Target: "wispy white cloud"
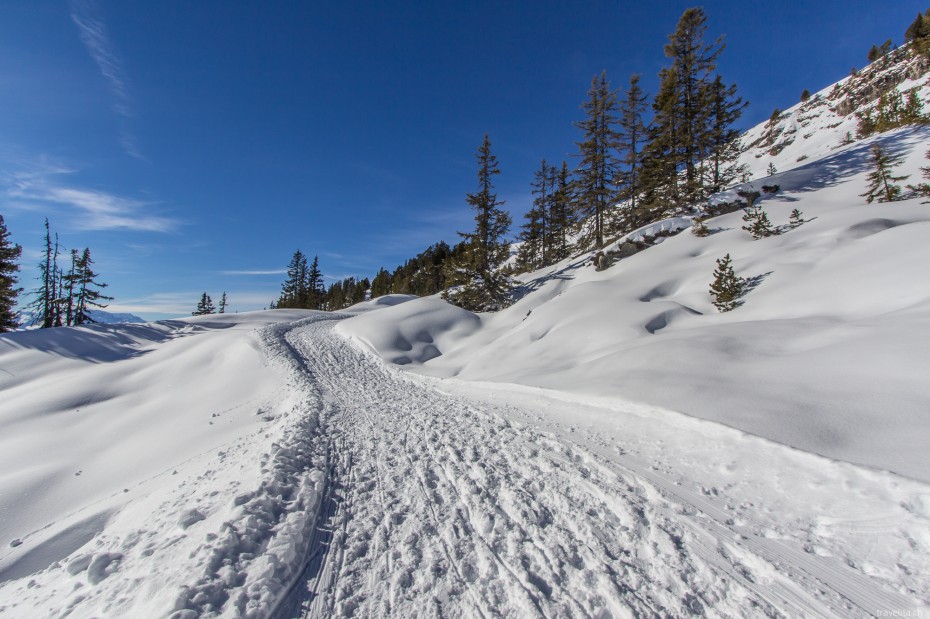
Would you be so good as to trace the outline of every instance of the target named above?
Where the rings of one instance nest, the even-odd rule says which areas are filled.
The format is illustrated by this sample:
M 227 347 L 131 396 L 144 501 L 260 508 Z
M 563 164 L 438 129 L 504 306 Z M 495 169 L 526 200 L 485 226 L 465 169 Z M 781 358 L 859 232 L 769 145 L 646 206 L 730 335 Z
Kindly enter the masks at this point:
M 249 270 L 228 270 L 220 272 L 224 275 L 239 276 L 264 275 L 278 275 L 287 273 L 287 269 L 281 268 L 283 269 L 275 269 L 263 270 L 259 269 Z
M 75 228 L 87 230 L 132 230 L 158 232 L 169 232 L 181 225 L 178 220 L 153 213 L 154 202 L 140 200 L 104 191 L 73 186 L 60 182 L 58 178 L 71 174 L 75 170 L 55 164 L 37 164 L 4 176 L 2 192 L 12 206 L 23 209 L 47 211 L 56 208 L 64 208 L 73 218 Z
M 129 130 L 128 121 L 134 117 L 134 106 L 129 93 L 128 80 L 121 57 L 112 43 L 105 23 L 98 17 L 99 11 L 94 0 L 70 0 L 70 15 L 77 27 L 82 42 L 103 76 L 114 99 L 113 109 L 120 118 L 120 133 L 119 142 L 128 155 L 144 160 L 134 134 Z

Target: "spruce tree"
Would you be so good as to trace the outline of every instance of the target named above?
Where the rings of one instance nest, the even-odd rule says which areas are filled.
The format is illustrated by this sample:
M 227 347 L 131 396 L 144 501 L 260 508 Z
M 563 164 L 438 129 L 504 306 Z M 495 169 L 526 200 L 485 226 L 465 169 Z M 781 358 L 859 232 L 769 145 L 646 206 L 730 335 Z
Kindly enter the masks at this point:
M 68 274 L 64 278 L 64 286 L 67 292 L 65 308 L 66 316 L 66 324 L 70 326 L 75 324 L 75 307 L 76 293 L 80 288 L 78 265 L 81 258 L 77 249 L 72 249 L 70 252 L 71 263 Z
M 303 308 L 307 307 L 308 300 L 307 282 L 308 268 L 307 259 L 300 249 L 296 249 L 287 268 L 287 278 L 283 284 L 280 296 L 277 303 L 277 308 Z
M 16 286 L 18 279 L 16 273 L 20 270 L 18 261 L 22 253 L 22 246 L 12 243 L 10 236 L 2 215 L 0 215 L 0 332 L 12 331 L 18 327 L 15 308 L 18 295 L 23 289 Z
M 97 281 L 98 274 L 94 272 L 92 268 L 93 262 L 89 248 L 85 248 L 75 266 L 77 280 L 75 286 L 77 290 L 75 294 L 73 324 L 78 325 L 97 322 L 89 315 L 93 308 L 104 309 L 107 305 L 99 301 L 112 300 L 112 297 L 105 295 L 100 291 L 108 285 Z
M 712 304 L 721 312 L 729 311 L 741 305 L 739 298 L 745 293 L 746 285 L 746 280 L 736 276 L 729 253 L 723 258 L 717 260 L 717 268 L 714 272 L 714 280 L 710 286 L 710 293 L 713 298 Z
M 795 208 L 790 214 L 789 221 L 789 225 L 791 228 L 795 228 L 803 224 L 806 220 L 803 219 L 803 213 L 799 209 Z
M 569 256 L 571 250 L 568 238 L 569 232 L 575 224 L 572 206 L 573 201 L 572 192 L 573 185 L 571 181 L 567 162 L 563 161 L 561 167 L 555 175 L 552 196 L 549 213 L 548 245 L 551 249 L 552 255 L 552 262 L 556 262 Z M 556 170 L 552 166 L 551 171 Z
M 871 203 L 877 199 L 880 202 L 888 202 L 896 200 L 900 197 L 902 189 L 896 182 L 904 180 L 909 176 L 893 176 L 892 169 L 901 163 L 901 159 L 885 153 L 879 144 L 874 143 L 871 150 L 871 161 L 873 169 L 867 177 L 869 184 L 866 192 L 860 195 L 866 198 L 867 203 Z
M 50 328 L 54 326 L 55 290 L 56 269 L 49 223 L 47 217 L 44 223 L 46 232 L 43 258 L 39 265 L 39 271 L 40 287 L 37 292 L 37 297 L 32 306 L 34 313 L 40 314 L 37 318 L 41 321 L 40 328 Z
M 611 88 L 604 71 L 600 76 L 595 76 L 588 92 L 588 100 L 582 105 L 586 118 L 574 124 L 583 132 L 583 140 L 577 143 L 580 162 L 575 172 L 576 183 L 575 206 L 577 216 L 590 220 L 592 228 L 582 241 L 583 245 L 592 245 L 598 249 L 603 247 L 607 227 L 608 209 L 617 197 L 616 181 L 619 168 L 616 152 L 619 143 L 617 95 Z
M 707 88 L 706 93 L 709 118 L 707 129 L 706 145 L 708 152 L 708 156 L 703 164 L 708 168 L 705 174 L 705 182 L 704 193 L 709 195 L 720 191 L 727 187 L 739 177 L 743 170 L 736 162 L 741 153 L 740 132 L 733 127 L 747 105 L 736 93 L 736 85 L 726 86 L 719 74 Z
M 192 314 L 193 316 L 207 315 L 215 313 L 215 307 L 210 296 L 204 291 L 199 302 L 198 303 L 196 309 Z
M 717 60 L 724 47 L 721 37 L 709 45 L 703 41 L 706 31 L 706 16 L 702 8 L 691 8 L 684 11 L 665 47 L 665 56 L 671 60 L 675 73 L 675 101 L 678 118 L 678 140 L 685 176 L 681 192 L 685 202 L 690 203 L 703 197 L 702 180 L 700 176 L 699 165 L 707 154 L 708 135 L 711 116 L 709 91 L 712 87 Z
M 219 304 L 218 309 L 218 314 L 224 314 L 226 309 L 227 303 L 227 296 L 226 291 L 223 291 Z
M 930 183 L 925 182 L 914 185 L 907 185 L 907 188 L 912 191 L 917 195 L 923 197 L 930 197 Z M 922 177 L 926 180 L 930 181 L 930 166 L 922 167 L 921 168 Z M 930 150 L 928 150 L 925 156 L 930 160 Z M 922 203 L 928 203 L 927 201 Z
M 770 162 L 767 168 L 767 174 L 768 176 L 772 176 L 776 174 L 777 173 L 777 169 L 774 164 L 773 162 Z
M 307 303 L 301 307 L 308 309 L 322 309 L 324 301 L 325 289 L 323 280 L 323 276 L 319 268 L 318 257 L 315 255 L 313 261 L 307 271 L 306 285 L 307 297 Z
M 626 92 L 626 96 L 620 106 L 618 146 L 623 167 L 619 173 L 618 185 L 620 189 L 619 199 L 628 201 L 628 215 L 624 228 L 631 228 L 637 211 L 637 198 L 642 189 L 642 168 L 643 146 L 646 140 L 646 127 L 644 123 L 644 115 L 647 104 L 647 97 L 639 85 L 640 75 L 632 74 Z
M 673 67 L 663 69 L 660 73 L 660 86 L 652 104 L 653 118 L 647 130 L 648 139 L 644 147 L 642 178 L 643 194 L 639 210 L 633 213 L 632 227 L 636 227 L 666 214 L 680 204 L 678 173 L 683 161 L 679 137 L 680 118 L 677 103 L 677 73 Z
M 467 194 L 466 200 L 475 212 L 475 229 L 470 233 L 458 233 L 464 240 L 465 248 L 457 260 L 450 264 L 451 276 L 457 282 L 462 284 L 460 290 L 446 291 L 445 296 L 447 300 L 472 311 L 484 311 L 500 309 L 506 304 L 507 294 L 512 284 L 508 275 L 502 272 L 501 268 L 509 254 L 509 244 L 504 239 L 509 230 L 511 219 L 508 213 L 500 208 L 503 204 L 493 192 L 493 177 L 500 173 L 497 159 L 491 152 L 489 139 L 487 133 L 476 155 L 478 163 L 478 191 Z
M 543 159 L 540 168 L 535 172 L 532 186 L 533 204 L 531 208 L 525 215 L 526 220 L 522 226 L 522 230 L 519 237 L 522 242 L 517 258 L 518 268 L 525 271 L 534 270 L 550 263 L 551 246 L 550 221 L 550 215 L 551 205 L 554 193 L 555 175 L 555 170 Z

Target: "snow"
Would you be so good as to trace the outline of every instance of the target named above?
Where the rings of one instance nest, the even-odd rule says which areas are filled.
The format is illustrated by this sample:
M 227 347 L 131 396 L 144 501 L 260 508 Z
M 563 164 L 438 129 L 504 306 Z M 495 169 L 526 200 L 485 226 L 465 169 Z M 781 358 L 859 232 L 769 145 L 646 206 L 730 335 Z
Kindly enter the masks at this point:
M 791 209 L 799 208 L 808 222 L 779 236 L 754 241 L 742 228 L 741 211 L 710 219 L 707 224 L 715 233 L 703 239 L 684 232 L 597 273 L 582 256 L 526 277 L 531 292 L 506 311 L 477 317 L 430 297 L 343 322 L 339 329 L 378 351 L 385 359 L 433 376 L 516 383 L 588 395 L 607 396 L 656 405 L 720 423 L 797 448 L 930 481 L 930 384 L 925 380 L 930 354 L 930 285 L 925 270 L 930 258 L 930 210 L 917 199 L 868 206 L 863 199 L 870 139 L 815 162 L 764 180 L 781 185 L 781 192 L 759 202 L 776 225 L 787 225 Z M 717 260 L 729 252 L 739 275 L 756 279 L 757 286 L 744 299 L 745 305 L 730 313 L 717 313 L 707 292 Z M 900 171 L 918 178 L 930 130 L 908 128 L 876 139 L 907 158 Z
M 0 614 L 4 617 L 194 617 L 480 616 L 916 616 L 930 609 L 930 280 L 930 208 L 916 199 L 867 206 L 862 197 L 870 145 L 876 141 L 906 159 L 900 171 L 918 180 L 930 129 L 905 129 L 840 146 L 850 122 L 831 89 L 783 114 L 778 153 L 757 145 L 744 155 L 756 179 L 714 198 L 732 201 L 739 189 L 779 183 L 782 191 L 759 202 L 783 234 L 755 241 L 743 230 L 740 211 L 707 220 L 710 237 L 693 237 L 688 214 L 651 224 L 613 243 L 677 232 L 598 273 L 586 253 L 523 277 L 514 305 L 498 313 L 476 315 L 434 298 L 387 295 L 336 313 L 285 310 L 204 316 L 152 323 L 103 325 L 22 332 L 0 335 Z M 716 260 L 727 253 L 752 286 L 741 308 L 718 314 L 707 291 Z M 790 210 L 803 210 L 805 224 L 788 230 Z M 781 172 L 763 178 L 770 160 Z

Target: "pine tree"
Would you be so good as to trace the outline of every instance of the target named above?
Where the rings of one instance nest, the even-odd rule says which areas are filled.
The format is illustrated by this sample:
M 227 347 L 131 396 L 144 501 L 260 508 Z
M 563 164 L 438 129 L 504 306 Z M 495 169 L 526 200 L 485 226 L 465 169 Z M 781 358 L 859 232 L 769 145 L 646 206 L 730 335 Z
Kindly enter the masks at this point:
M 223 291 L 219 304 L 218 311 L 219 314 L 224 314 L 226 309 L 227 303 L 227 296 L 226 291 Z
M 588 100 L 582 105 L 586 118 L 574 124 L 583 131 L 583 140 L 577 143 L 580 162 L 575 173 L 576 180 L 575 209 L 577 217 L 591 220 L 592 228 L 582 241 L 583 245 L 593 245 L 598 249 L 603 247 L 607 226 L 608 210 L 617 195 L 616 182 L 619 166 L 615 152 L 619 142 L 616 92 L 611 90 L 605 71 L 599 77 L 595 75 L 588 93 Z
M 522 242 L 517 257 L 518 268 L 527 271 L 536 269 L 549 264 L 551 250 L 550 245 L 551 238 L 549 221 L 552 199 L 554 194 L 555 170 L 543 159 L 539 170 L 535 172 L 532 186 L 533 204 L 531 208 L 525 215 L 526 220 L 522 227 L 519 237 Z
M 198 302 L 196 310 L 191 314 L 195 316 L 215 314 L 215 307 L 210 296 L 204 291 L 199 302 Z
M 76 285 L 77 290 L 74 301 L 74 309 L 73 324 L 78 325 L 97 322 L 89 315 L 93 308 L 107 308 L 106 304 L 100 303 L 100 301 L 112 300 L 112 297 L 104 295 L 101 291 L 107 284 L 96 281 L 98 274 L 91 268 L 93 264 L 89 248 L 85 248 L 75 266 L 76 276 Z
M 371 288 L 371 298 L 373 299 L 391 293 L 391 276 L 382 266 L 372 281 Z
M 679 128 L 680 120 L 677 104 L 677 75 L 674 68 L 665 68 L 660 71 L 660 85 L 652 105 L 653 118 L 647 130 L 648 137 L 643 152 L 642 186 L 643 192 L 640 208 L 632 214 L 632 227 L 637 227 L 649 221 L 660 217 L 679 205 L 678 172 L 683 162 L 679 139 Z
M 767 170 L 767 174 L 768 176 L 772 176 L 776 174 L 777 173 L 777 169 L 774 164 L 774 163 L 770 162 L 768 167 Z
M 917 195 L 923 197 L 930 197 L 930 183 L 919 183 L 916 185 L 907 185 L 907 188 L 912 191 Z M 922 177 L 926 180 L 930 181 L 930 166 L 922 167 L 921 168 Z M 930 150 L 928 150 L 925 155 L 930 160 Z M 921 203 L 929 203 L 925 201 Z
M 303 306 L 307 309 L 320 309 L 323 307 L 325 292 L 325 288 L 323 280 L 323 276 L 319 268 L 318 257 L 314 255 L 314 258 L 307 273 L 306 285 L 307 295 L 307 303 Z
M 563 161 L 561 167 L 554 177 L 554 191 L 550 205 L 549 217 L 548 244 L 551 249 L 553 263 L 569 256 L 571 250 L 568 238 L 569 232 L 576 222 L 573 216 L 572 201 L 572 184 L 567 162 Z M 554 167 L 549 169 L 554 171 Z
M 15 308 L 18 295 L 23 289 L 16 286 L 18 279 L 16 273 L 20 270 L 18 261 L 22 253 L 22 247 L 11 242 L 9 233 L 2 215 L 0 215 L 0 333 L 13 330 L 18 328 Z
M 746 280 L 736 276 L 729 253 L 723 258 L 717 260 L 717 268 L 714 272 L 714 280 L 710 286 L 710 293 L 713 298 L 713 304 L 721 313 L 737 308 L 741 303 L 738 299 L 745 293 L 746 285 Z
M 699 237 L 705 237 L 710 235 L 711 233 L 710 229 L 706 226 L 705 222 L 705 218 L 701 217 L 695 217 L 693 220 L 691 230 L 692 234 Z
M 41 296 L 39 299 L 39 308 L 41 312 L 41 328 L 50 328 L 54 326 L 55 273 L 55 264 L 49 223 L 47 217 L 45 220 L 45 230 L 46 230 L 45 241 L 44 259 L 40 264 Z
M 691 8 L 684 11 L 665 47 L 665 56 L 670 59 L 675 72 L 675 100 L 679 121 L 678 139 L 685 177 L 681 192 L 685 203 L 691 203 L 703 197 L 703 187 L 698 166 L 708 153 L 708 137 L 711 115 L 708 92 L 712 87 L 717 60 L 724 47 L 721 37 L 709 45 L 704 42 L 706 30 L 706 16 L 702 8 Z
M 282 285 L 282 289 L 277 304 L 277 308 L 307 308 L 309 301 L 307 287 L 308 264 L 305 256 L 300 249 L 296 249 L 287 268 L 287 278 Z
M 803 218 L 803 213 L 796 208 L 790 213 L 789 221 L 789 225 L 791 228 L 795 228 L 806 222 Z
M 617 184 L 620 188 L 619 199 L 628 201 L 628 212 L 634 215 L 637 211 L 637 198 L 642 189 L 642 152 L 647 133 L 644 119 L 647 97 L 639 85 L 640 75 L 632 74 L 625 98 L 620 106 L 618 146 L 623 167 L 620 172 Z M 631 228 L 633 224 L 628 220 L 624 228 Z
M 497 159 L 491 152 L 489 139 L 487 133 L 476 155 L 478 163 L 478 192 L 467 194 L 466 200 L 475 212 L 475 231 L 467 233 L 458 233 L 464 240 L 465 247 L 458 259 L 450 263 L 450 279 L 461 284 L 461 288 L 455 291 L 446 290 L 445 299 L 473 312 L 499 309 L 506 304 L 507 294 L 512 284 L 508 275 L 500 271 L 509 254 L 509 244 L 504 239 L 512 222 L 508 213 L 500 208 L 503 204 L 493 192 L 493 176 L 500 174 Z
M 77 249 L 72 249 L 70 252 L 71 263 L 68 274 L 64 276 L 63 285 L 67 292 L 65 307 L 66 319 L 65 324 L 71 326 L 75 324 L 75 307 L 76 293 L 80 288 L 78 265 L 81 258 Z
M 896 176 L 892 175 L 892 169 L 901 164 L 901 159 L 885 153 L 878 143 L 874 143 L 871 150 L 873 170 L 867 177 L 869 184 L 866 192 L 860 195 L 867 198 L 867 203 L 871 203 L 877 199 L 880 202 L 889 202 L 898 199 L 901 194 L 901 187 L 894 183 L 905 180 L 908 176 Z
M 739 177 L 745 168 L 737 165 L 736 161 L 741 153 L 740 132 L 733 127 L 748 104 L 736 95 L 736 85 L 725 86 L 719 74 L 707 89 L 708 108 L 710 116 L 707 132 L 707 149 L 709 153 L 706 162 L 709 168 L 706 174 L 704 193 L 709 194 L 717 193 L 727 187 Z
M 810 98 L 811 94 L 808 89 L 804 89 L 801 94 L 800 96 L 800 100 L 801 102 L 805 102 Z

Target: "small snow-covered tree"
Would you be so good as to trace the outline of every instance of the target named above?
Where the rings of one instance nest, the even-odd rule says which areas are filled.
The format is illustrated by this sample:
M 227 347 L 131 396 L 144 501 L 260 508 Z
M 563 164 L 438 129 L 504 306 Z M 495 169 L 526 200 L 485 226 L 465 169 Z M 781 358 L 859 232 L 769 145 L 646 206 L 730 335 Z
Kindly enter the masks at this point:
M 867 203 L 871 203 L 877 199 L 880 202 L 889 202 L 900 198 L 902 188 L 894 183 L 904 180 L 909 176 L 893 176 L 892 169 L 901 164 L 901 159 L 886 153 L 878 143 L 872 145 L 871 154 L 871 161 L 873 169 L 867 177 L 869 184 L 866 192 L 860 195 L 866 198 Z
M 695 217 L 693 220 L 691 230 L 692 234 L 699 237 L 705 237 L 710 235 L 711 233 L 710 229 L 706 226 L 705 222 L 705 218 L 701 217 Z
M 907 188 L 912 191 L 917 195 L 923 197 L 930 197 L 930 183 L 925 182 L 923 183 L 919 183 L 915 185 L 907 185 Z M 921 167 L 922 177 L 926 180 L 930 181 L 930 166 L 925 167 Z M 926 153 L 926 157 L 930 160 L 930 149 Z M 925 201 L 922 203 L 928 203 L 929 201 Z
M 746 280 L 737 276 L 734 271 L 730 257 L 727 253 L 724 258 L 717 260 L 717 268 L 714 272 L 714 280 L 711 284 L 709 292 L 713 298 L 713 304 L 721 313 L 737 308 L 740 304 L 739 298 L 745 293 L 746 285 Z

